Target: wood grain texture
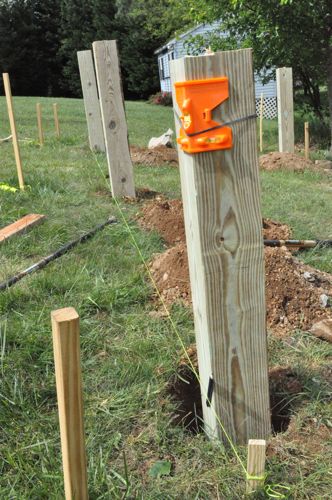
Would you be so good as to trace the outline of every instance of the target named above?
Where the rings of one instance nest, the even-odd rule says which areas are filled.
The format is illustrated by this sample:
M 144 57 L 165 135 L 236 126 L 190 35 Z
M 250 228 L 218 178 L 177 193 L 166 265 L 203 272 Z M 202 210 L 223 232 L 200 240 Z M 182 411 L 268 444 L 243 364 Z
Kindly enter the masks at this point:
M 179 149 L 180 170 L 193 306 L 205 428 L 209 436 L 224 439 L 224 435 L 218 422 L 218 417 L 233 441 L 245 445 L 250 437 L 266 437 L 270 431 L 269 397 L 265 318 L 264 261 L 261 227 L 260 195 L 256 135 L 256 119 L 251 119 L 233 124 L 233 149 L 189 155 Z M 237 51 L 219 52 L 214 55 L 185 57 L 171 62 L 172 82 L 194 79 L 225 76 L 229 78 L 230 98 L 214 110 L 212 118 L 220 122 L 233 120 L 255 114 L 254 86 L 251 49 Z M 215 383 L 211 408 L 205 402 L 209 377 L 213 377 Z M 177 134 L 179 131 L 179 108 L 175 105 Z
M 309 122 L 305 122 L 304 125 L 304 140 L 305 158 L 307 160 L 309 160 L 309 149 L 310 145 L 309 134 Z
M 53 106 L 53 112 L 55 128 L 56 135 L 59 139 L 60 137 L 60 127 L 58 115 L 58 107 L 57 103 L 54 103 Z
M 9 75 L 8 73 L 3 73 L 3 79 L 7 106 L 13 144 L 14 154 L 15 158 L 20 189 L 24 191 L 24 183 L 22 165 L 21 157 L 18 139 L 15 119 L 13 105 L 11 89 Z
M 84 435 L 83 412 L 79 335 L 79 317 L 74 308 L 66 308 L 51 312 L 56 381 L 62 453 L 65 491 L 66 500 L 72 500 L 77 499 L 84 500 L 88 499 L 87 476 Z
M 278 121 L 279 149 L 280 152 L 287 152 L 294 153 L 294 122 L 293 99 L 293 85 L 292 68 L 283 67 L 276 70 L 277 86 Z
M 255 491 L 264 485 L 265 466 L 266 454 L 266 441 L 262 439 L 250 439 L 248 445 L 247 472 L 248 476 L 255 477 L 256 479 L 251 479 L 248 477 L 247 482 L 247 487 L 246 492 L 251 493 Z M 258 478 L 263 478 L 261 479 L 257 479 Z
M 135 192 L 133 171 L 133 167 L 130 155 L 128 140 L 128 133 L 124 105 L 117 47 L 115 39 L 109 41 L 98 41 L 93 43 L 93 50 L 96 69 L 97 81 L 99 93 L 106 150 L 113 196 L 124 196 L 135 197 Z
M 77 52 L 78 62 L 85 110 L 88 132 L 90 149 L 94 151 L 105 152 L 105 144 L 102 124 L 100 107 L 95 73 L 92 52 L 91 50 L 86 50 Z
M 38 130 L 39 143 L 42 147 L 44 143 L 44 136 L 42 122 L 42 115 L 41 104 L 37 102 L 36 107 L 37 120 Z
M 17 235 L 33 227 L 34 226 L 39 224 L 44 221 L 46 217 L 44 215 L 34 214 L 30 214 L 25 216 L 11 224 L 1 229 L 0 230 L 0 243 L 8 239 L 13 236 Z

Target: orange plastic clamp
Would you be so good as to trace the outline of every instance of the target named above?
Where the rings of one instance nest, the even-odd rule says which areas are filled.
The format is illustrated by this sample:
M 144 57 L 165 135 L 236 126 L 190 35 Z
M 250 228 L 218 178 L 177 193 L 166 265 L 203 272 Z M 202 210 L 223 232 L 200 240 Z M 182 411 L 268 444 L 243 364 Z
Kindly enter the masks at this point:
M 232 147 L 232 129 L 226 126 L 218 128 L 221 124 L 212 119 L 212 111 L 229 97 L 228 82 L 228 77 L 215 78 L 183 81 L 175 83 L 176 100 L 182 113 L 181 119 L 182 127 L 177 141 L 183 150 L 188 153 L 196 153 L 215 150 L 228 149 Z

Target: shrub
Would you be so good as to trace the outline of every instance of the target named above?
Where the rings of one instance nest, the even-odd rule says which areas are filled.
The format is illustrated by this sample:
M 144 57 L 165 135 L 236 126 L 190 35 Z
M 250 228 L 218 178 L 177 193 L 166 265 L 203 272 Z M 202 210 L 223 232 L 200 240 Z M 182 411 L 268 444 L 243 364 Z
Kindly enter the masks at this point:
M 152 104 L 167 106 L 172 106 L 173 104 L 172 97 L 172 93 L 170 92 L 158 92 L 150 97 L 148 101 Z

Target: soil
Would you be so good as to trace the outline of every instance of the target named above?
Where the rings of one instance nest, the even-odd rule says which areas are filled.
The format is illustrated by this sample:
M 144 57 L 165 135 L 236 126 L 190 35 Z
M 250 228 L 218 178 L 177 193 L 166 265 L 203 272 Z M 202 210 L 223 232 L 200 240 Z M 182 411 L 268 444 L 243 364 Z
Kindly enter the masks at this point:
M 260 168 L 266 170 L 274 170 L 285 169 L 295 171 L 303 171 L 306 169 L 314 168 L 313 162 L 304 158 L 293 153 L 288 153 L 272 152 L 259 156 L 259 162 Z
M 133 164 L 141 164 L 149 166 L 158 166 L 168 164 L 170 164 L 174 166 L 178 166 L 178 154 L 176 149 L 163 146 L 159 146 L 153 149 L 143 148 L 136 146 L 131 146 L 130 149 L 131 157 Z
M 274 332 L 282 335 L 295 329 L 309 330 L 311 326 L 319 320 L 332 317 L 332 307 L 323 307 L 321 300 L 322 295 L 332 296 L 332 276 L 305 265 L 298 261 L 285 247 L 277 248 L 265 247 L 265 254 L 266 294 L 267 312 L 267 326 Z M 163 253 L 155 256 L 150 267 L 152 274 L 164 301 L 169 305 L 180 299 L 186 304 L 191 304 L 191 296 L 182 204 L 181 200 L 166 200 L 160 197 L 145 204 L 138 221 L 147 230 L 157 230 L 167 243 L 174 246 Z M 291 230 L 287 225 L 268 219 L 263 219 L 263 227 L 262 231 L 264 239 L 287 239 L 291 237 Z

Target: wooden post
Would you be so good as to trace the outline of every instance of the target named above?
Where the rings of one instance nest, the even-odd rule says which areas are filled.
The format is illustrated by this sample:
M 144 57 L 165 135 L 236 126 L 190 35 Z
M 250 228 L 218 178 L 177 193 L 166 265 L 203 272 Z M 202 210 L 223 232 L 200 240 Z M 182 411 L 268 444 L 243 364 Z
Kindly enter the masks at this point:
M 266 441 L 262 439 L 249 439 L 248 448 L 247 471 L 248 476 L 247 481 L 247 493 L 251 493 L 264 485 L 265 475 L 266 446 Z
M 130 155 L 128 140 L 128 135 L 123 98 L 120 71 L 117 48 L 117 44 L 115 40 L 108 41 L 98 41 L 93 43 L 93 49 L 99 94 L 105 142 L 113 196 L 124 196 L 135 197 L 135 192 L 133 171 L 133 167 Z
M 83 411 L 79 337 L 79 317 L 74 308 L 57 309 L 51 313 L 56 380 L 58 403 L 64 478 L 66 500 L 78 499 L 83 500 L 88 499 L 86 463 L 84 436 Z
M 77 52 L 81 83 L 88 131 L 90 149 L 96 151 L 105 152 L 105 144 L 101 116 L 96 79 L 93 61 L 92 52 L 91 50 L 86 50 Z
M 287 152 L 294 153 L 294 124 L 293 101 L 293 85 L 292 68 L 283 67 L 276 70 L 277 84 L 278 121 L 279 147 L 279 152 Z
M 263 121 L 264 103 L 264 95 L 265 94 L 261 93 L 260 104 L 260 150 L 261 154 L 263 150 Z
M 309 122 L 305 122 L 304 125 L 304 137 L 305 155 L 305 159 L 308 160 L 309 160 L 309 143 L 310 145 L 309 136 Z
M 187 154 L 179 148 L 180 171 L 196 337 L 205 429 L 209 436 L 226 440 L 218 420 L 220 420 L 233 442 L 245 444 L 253 434 L 264 439 L 270 432 L 269 398 L 265 315 L 264 262 L 257 148 L 256 116 L 252 59 L 251 49 L 219 52 L 213 55 L 193 56 L 171 61 L 172 82 L 226 76 L 229 80 L 229 98 L 213 111 L 213 119 L 221 123 L 240 119 L 244 119 L 232 125 L 233 135 L 233 147 L 229 150 Z M 206 401 L 211 378 L 214 382 L 211 407 Z M 175 104 L 175 122 L 178 135 L 180 110 Z M 173 86 L 173 102 L 176 102 Z
M 20 189 L 24 191 L 24 182 L 23 175 L 21 158 L 19 145 L 16 126 L 14 114 L 12 96 L 9 75 L 8 73 L 3 73 L 3 79 L 6 98 L 9 119 L 10 123 L 13 145 L 14 152 L 15 158 Z
M 42 123 L 42 117 L 41 104 L 37 102 L 36 107 L 37 118 L 38 130 L 39 140 L 40 146 L 43 146 L 44 142 L 44 137 Z
M 55 127 L 56 135 L 59 139 L 60 137 L 60 128 L 58 114 L 58 107 L 57 103 L 54 103 L 53 106 L 53 111 Z

